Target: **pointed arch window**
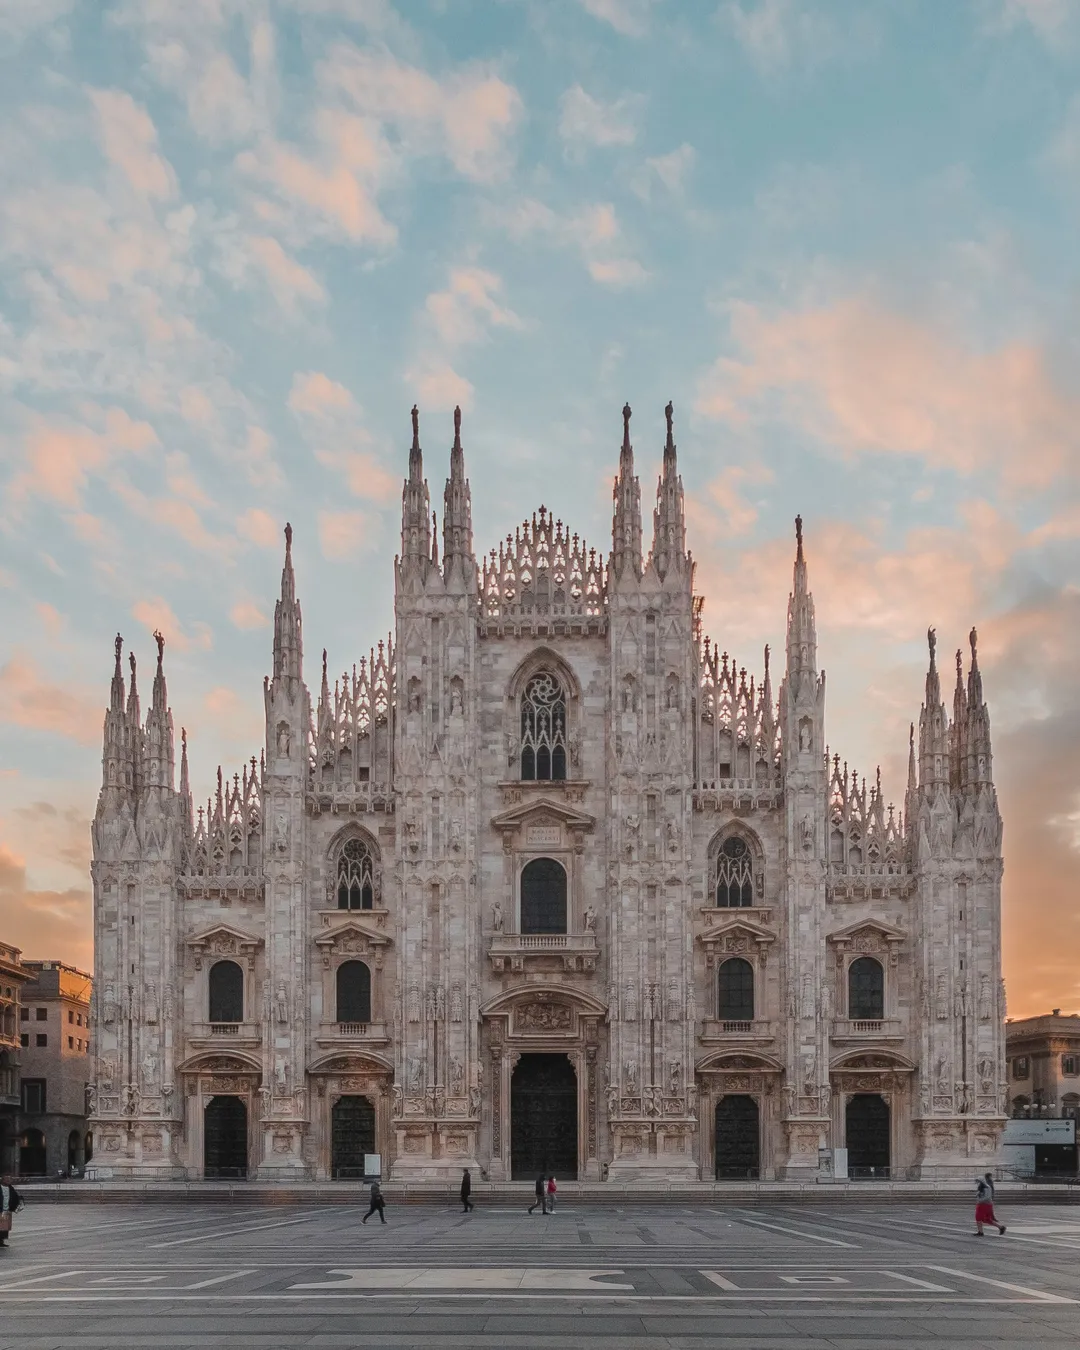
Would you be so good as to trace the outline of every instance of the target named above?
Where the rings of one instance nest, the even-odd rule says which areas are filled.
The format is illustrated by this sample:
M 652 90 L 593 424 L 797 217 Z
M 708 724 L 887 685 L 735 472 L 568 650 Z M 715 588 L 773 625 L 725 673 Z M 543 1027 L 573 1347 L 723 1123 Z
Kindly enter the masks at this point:
M 344 845 L 339 856 L 337 870 L 337 908 L 347 910 L 372 910 L 375 903 L 375 883 L 374 862 L 371 850 L 362 839 L 350 839 Z
M 567 743 L 566 739 L 567 703 L 565 691 L 562 684 L 552 671 L 540 671 L 529 679 L 521 698 L 521 778 L 526 781 L 564 781 L 567 776 Z
M 754 904 L 753 854 L 747 841 L 738 835 L 733 835 L 724 841 L 717 853 L 715 891 L 716 906 L 720 908 L 749 907 Z

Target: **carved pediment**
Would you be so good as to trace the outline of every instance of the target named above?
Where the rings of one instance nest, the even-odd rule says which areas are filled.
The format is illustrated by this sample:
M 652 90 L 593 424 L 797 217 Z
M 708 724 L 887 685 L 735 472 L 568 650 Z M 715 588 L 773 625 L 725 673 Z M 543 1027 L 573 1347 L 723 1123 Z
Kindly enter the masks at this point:
M 900 948 L 908 936 L 900 929 L 878 920 L 871 919 L 850 925 L 827 936 L 827 942 L 833 946 L 838 960 L 842 963 L 845 953 L 888 956 L 890 964 L 896 965 Z
M 247 961 L 250 969 L 253 965 L 256 953 L 264 944 L 262 938 L 245 933 L 229 925 L 221 923 L 187 938 L 184 943 L 192 950 L 195 960 L 195 968 L 200 970 L 202 960 L 208 957 L 244 957 Z
M 492 824 L 495 829 L 503 832 L 514 831 L 527 826 L 538 827 L 547 826 L 579 831 L 593 830 L 596 817 L 548 797 L 543 798 L 515 805 L 493 817 Z
M 320 1060 L 310 1066 L 309 1073 L 316 1074 L 331 1074 L 392 1076 L 393 1072 L 392 1067 L 382 1060 L 372 1056 L 348 1055 L 335 1054 Z
M 760 926 L 744 919 L 734 917 L 728 921 L 715 924 L 696 938 L 705 949 L 707 962 L 709 966 L 729 956 L 756 957 L 763 967 L 766 963 L 768 946 L 776 940 L 775 934 Z
M 315 945 L 321 949 L 324 954 L 333 953 L 362 954 L 390 945 L 391 939 L 373 923 L 354 918 L 350 919 L 315 938 Z

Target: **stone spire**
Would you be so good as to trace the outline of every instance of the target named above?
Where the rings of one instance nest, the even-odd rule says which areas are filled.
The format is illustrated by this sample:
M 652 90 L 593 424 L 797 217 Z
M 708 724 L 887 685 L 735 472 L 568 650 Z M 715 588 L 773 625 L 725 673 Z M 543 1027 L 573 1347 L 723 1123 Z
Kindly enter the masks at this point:
M 669 402 L 665 410 L 667 429 L 663 460 L 663 470 L 658 484 L 656 508 L 654 514 L 654 532 L 652 558 L 658 574 L 662 579 L 669 571 L 684 571 L 688 565 L 686 550 L 683 489 L 677 466 L 676 448 L 673 436 L 673 404 Z
M 190 841 L 194 827 L 193 810 L 193 803 L 190 787 L 189 770 L 187 748 L 186 729 L 182 727 L 181 732 L 181 756 L 179 790 L 180 812 L 180 822 L 184 836 Z
M 802 517 L 797 515 L 795 522 L 797 551 L 793 572 L 793 587 L 789 599 L 787 621 L 787 674 L 793 685 L 804 675 L 816 676 L 816 627 L 814 603 L 808 584 L 808 574 L 803 548 Z
M 614 484 L 613 537 L 612 569 L 616 579 L 628 572 L 640 578 L 642 570 L 642 528 L 639 481 L 634 472 L 634 460 L 629 427 L 632 410 L 627 402 L 623 409 L 624 434 L 620 453 L 619 472 Z
M 460 406 L 454 409 L 454 439 L 451 451 L 450 474 L 444 490 L 443 549 L 443 574 L 448 579 L 454 571 L 467 579 L 475 577 L 476 567 L 473 551 L 470 486 L 465 474 L 463 449 L 460 436 L 461 418 Z
M 905 832 L 910 835 L 914 829 L 917 811 L 918 789 L 915 744 L 915 727 L 913 721 L 909 726 L 909 747 L 907 781 L 905 794 L 904 817 Z
M 419 409 L 414 405 L 412 409 L 412 443 L 409 456 L 409 474 L 403 488 L 402 509 L 401 552 L 402 564 L 426 570 L 430 562 L 432 545 L 430 503 L 428 486 L 424 477 L 422 453 L 419 438 Z
M 989 711 L 983 697 L 982 679 L 977 656 L 977 631 L 972 627 L 969 636 L 971 655 L 971 664 L 968 677 L 966 707 L 965 746 L 967 764 L 967 783 L 972 787 L 993 783 Z
M 145 781 L 147 785 L 172 790 L 174 773 L 174 741 L 172 716 L 167 704 L 167 691 L 163 665 L 165 639 L 159 630 L 153 634 L 157 645 L 157 662 L 152 691 L 152 704 L 148 713 L 145 730 L 144 756 L 145 760 Z
M 115 639 L 115 657 L 111 688 L 110 705 L 105 714 L 103 732 L 102 789 L 120 789 L 125 787 L 125 763 L 129 758 L 128 741 L 128 729 L 125 708 L 126 691 L 122 668 L 122 636 L 118 633 Z
M 774 746 L 776 730 L 776 719 L 771 682 L 770 663 L 770 648 L 767 643 L 764 648 L 764 674 L 760 698 L 762 737 L 763 742 L 772 749 Z
M 967 735 L 967 700 L 963 674 L 962 650 L 956 649 L 956 681 L 954 690 L 953 713 L 949 736 L 950 758 L 950 785 L 958 791 L 966 785 L 967 777 L 966 739 Z
M 930 627 L 927 635 L 929 651 L 929 665 L 926 677 L 924 702 L 920 711 L 919 728 L 919 784 L 924 791 L 935 785 L 947 784 L 949 777 L 948 721 L 945 706 L 941 698 L 940 681 L 936 663 L 936 632 Z
M 281 595 L 275 606 L 275 625 L 273 651 L 273 677 L 275 681 L 284 680 L 288 682 L 300 681 L 302 673 L 302 626 L 300 606 L 296 599 L 295 582 L 291 552 L 292 528 L 287 522 L 284 530 L 286 543 L 281 585 Z

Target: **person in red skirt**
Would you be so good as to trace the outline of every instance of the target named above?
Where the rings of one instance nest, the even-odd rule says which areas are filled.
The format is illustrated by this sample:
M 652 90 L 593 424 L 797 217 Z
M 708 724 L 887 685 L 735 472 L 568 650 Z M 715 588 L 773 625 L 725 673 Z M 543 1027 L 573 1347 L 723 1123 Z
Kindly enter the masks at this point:
M 988 1171 L 983 1177 L 977 1181 L 977 1192 L 975 1214 L 976 1231 L 974 1236 L 984 1236 L 984 1224 L 991 1224 L 997 1227 L 1000 1234 L 1005 1234 L 1006 1226 L 997 1220 L 994 1210 L 994 1202 L 995 1194 L 992 1174 Z

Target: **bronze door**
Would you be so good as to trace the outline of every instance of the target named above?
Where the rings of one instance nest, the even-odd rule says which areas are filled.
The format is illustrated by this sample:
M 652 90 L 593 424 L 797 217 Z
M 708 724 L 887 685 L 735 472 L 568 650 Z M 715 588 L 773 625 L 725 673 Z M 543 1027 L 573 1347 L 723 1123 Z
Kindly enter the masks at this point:
M 849 1100 L 846 1110 L 846 1128 L 845 1135 L 848 1152 L 849 1176 L 853 1179 L 888 1178 L 890 1171 L 890 1111 L 887 1102 L 878 1094 L 857 1094 Z
M 561 1179 L 576 1179 L 578 1162 L 578 1110 L 576 1073 L 566 1054 L 523 1054 L 513 1072 L 511 1083 L 511 1178 L 517 1180 L 533 1180 L 541 1173 Z
M 760 1168 L 760 1130 L 758 1106 L 754 1098 L 744 1095 L 727 1095 L 717 1103 L 715 1114 L 715 1175 L 717 1180 L 737 1180 L 758 1179 Z
M 215 1096 L 207 1104 L 204 1115 L 204 1176 L 209 1179 L 241 1179 L 247 1176 L 248 1151 L 246 1105 L 241 1098 L 233 1096 Z
M 364 1174 L 364 1155 L 375 1153 L 375 1112 L 372 1103 L 365 1096 L 344 1096 L 335 1103 L 332 1113 L 332 1175 L 334 1179 L 361 1178 Z

